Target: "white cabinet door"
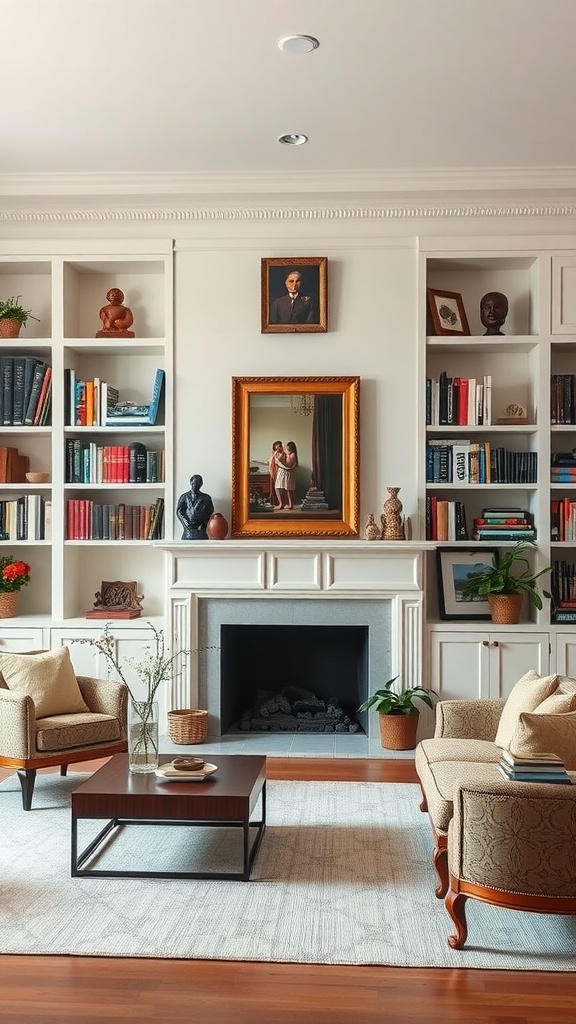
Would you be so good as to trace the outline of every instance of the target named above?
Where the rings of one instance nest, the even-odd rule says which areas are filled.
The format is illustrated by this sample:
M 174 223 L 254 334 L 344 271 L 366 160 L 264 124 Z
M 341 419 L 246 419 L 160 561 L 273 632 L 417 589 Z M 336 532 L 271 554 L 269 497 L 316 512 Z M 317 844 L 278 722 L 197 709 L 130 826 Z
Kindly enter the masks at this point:
M 566 675 L 576 679 L 576 633 L 559 633 L 556 637 L 556 648 L 555 671 L 562 675 Z
M 567 334 L 572 335 L 576 333 L 576 256 L 552 256 L 551 328 L 552 335 Z
M 549 634 L 528 632 L 504 633 L 463 632 L 446 630 L 432 630 L 430 634 L 431 685 L 440 695 L 441 699 L 479 699 L 507 697 L 516 682 L 529 670 L 533 669 L 543 675 L 549 672 L 550 659 L 549 650 Z M 576 636 L 574 654 L 576 672 Z
M 489 661 L 489 649 L 487 637 L 481 633 L 448 631 L 430 632 L 430 644 L 431 685 L 439 694 L 441 699 L 476 699 L 488 696 Z
M 545 633 L 531 633 L 521 632 L 516 634 L 512 633 L 489 634 L 490 669 L 490 690 L 488 695 L 492 698 L 507 697 L 515 684 L 530 668 L 542 675 L 548 674 L 550 662 L 549 645 L 549 635 Z
M 3 624 L 0 633 L 0 652 L 21 652 L 38 651 L 46 649 L 50 646 L 44 634 L 44 630 L 40 627 L 21 627 L 11 626 L 5 627 Z

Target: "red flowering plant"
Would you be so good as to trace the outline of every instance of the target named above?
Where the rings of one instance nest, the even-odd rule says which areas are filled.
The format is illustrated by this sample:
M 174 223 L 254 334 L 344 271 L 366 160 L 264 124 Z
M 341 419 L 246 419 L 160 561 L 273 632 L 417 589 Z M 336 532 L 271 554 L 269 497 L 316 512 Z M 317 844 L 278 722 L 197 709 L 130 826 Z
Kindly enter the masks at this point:
M 9 593 L 18 591 L 30 582 L 30 576 L 31 568 L 27 563 L 21 560 L 17 560 L 10 556 L 0 557 L 0 593 Z

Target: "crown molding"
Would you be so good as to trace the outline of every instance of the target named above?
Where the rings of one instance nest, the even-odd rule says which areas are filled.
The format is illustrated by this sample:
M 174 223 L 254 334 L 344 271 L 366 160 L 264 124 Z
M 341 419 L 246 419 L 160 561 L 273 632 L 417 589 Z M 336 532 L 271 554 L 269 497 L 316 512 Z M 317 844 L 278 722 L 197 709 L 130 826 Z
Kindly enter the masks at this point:
M 507 168 L 422 168 L 361 170 L 192 173 L 171 172 L 163 173 L 0 173 L 0 196 L 141 196 L 272 195 L 279 194 L 288 195 L 349 193 L 410 193 L 512 190 L 517 191 L 576 189 L 576 167 L 511 167 Z
M 169 201 L 159 203 L 152 198 L 145 206 L 133 197 L 121 203 L 110 198 L 100 202 L 72 203 L 68 200 L 13 206 L 0 202 L 0 225 L 32 224 L 149 223 L 267 221 L 303 221 L 424 220 L 508 218 L 515 219 L 576 218 L 576 194 L 573 200 L 503 200 L 493 203 L 480 198 L 475 201 L 434 202 L 430 200 L 361 204 L 342 201 L 333 205 L 319 203 L 317 198 L 304 205 L 232 204 L 215 203 L 197 204 Z

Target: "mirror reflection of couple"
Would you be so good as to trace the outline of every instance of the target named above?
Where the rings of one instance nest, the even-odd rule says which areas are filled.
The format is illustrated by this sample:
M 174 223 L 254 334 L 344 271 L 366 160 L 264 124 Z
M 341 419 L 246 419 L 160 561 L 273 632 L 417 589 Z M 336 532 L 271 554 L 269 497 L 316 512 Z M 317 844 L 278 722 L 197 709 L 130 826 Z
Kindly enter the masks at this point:
M 294 495 L 296 484 L 296 472 L 298 465 L 297 445 L 292 441 L 287 442 L 285 448 L 281 440 L 273 442 L 271 455 L 269 460 L 270 488 L 270 500 L 276 509 L 286 508 L 290 510 L 294 508 Z

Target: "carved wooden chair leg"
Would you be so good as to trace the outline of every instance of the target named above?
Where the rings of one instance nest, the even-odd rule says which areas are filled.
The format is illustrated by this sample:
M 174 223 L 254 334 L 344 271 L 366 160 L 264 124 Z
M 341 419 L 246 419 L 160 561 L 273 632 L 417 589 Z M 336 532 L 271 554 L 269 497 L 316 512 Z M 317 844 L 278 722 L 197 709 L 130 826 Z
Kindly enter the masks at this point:
M 465 905 L 467 898 L 466 894 L 457 893 L 450 889 L 446 897 L 445 902 L 446 909 L 452 920 L 456 928 L 456 934 L 453 934 L 448 937 L 448 945 L 453 949 L 458 950 L 463 948 L 467 938 L 467 925 L 465 913 Z
M 439 885 L 435 890 L 435 894 L 438 899 L 443 899 L 447 893 L 449 884 L 448 869 L 448 859 L 446 847 L 441 847 L 435 846 L 433 854 L 433 864 L 439 879 Z
M 19 777 L 21 788 L 23 809 L 28 812 L 31 808 L 32 800 L 36 776 L 36 769 L 18 769 L 17 773 Z
M 69 764 L 61 764 L 60 767 L 60 775 L 63 777 L 67 775 L 68 765 Z

